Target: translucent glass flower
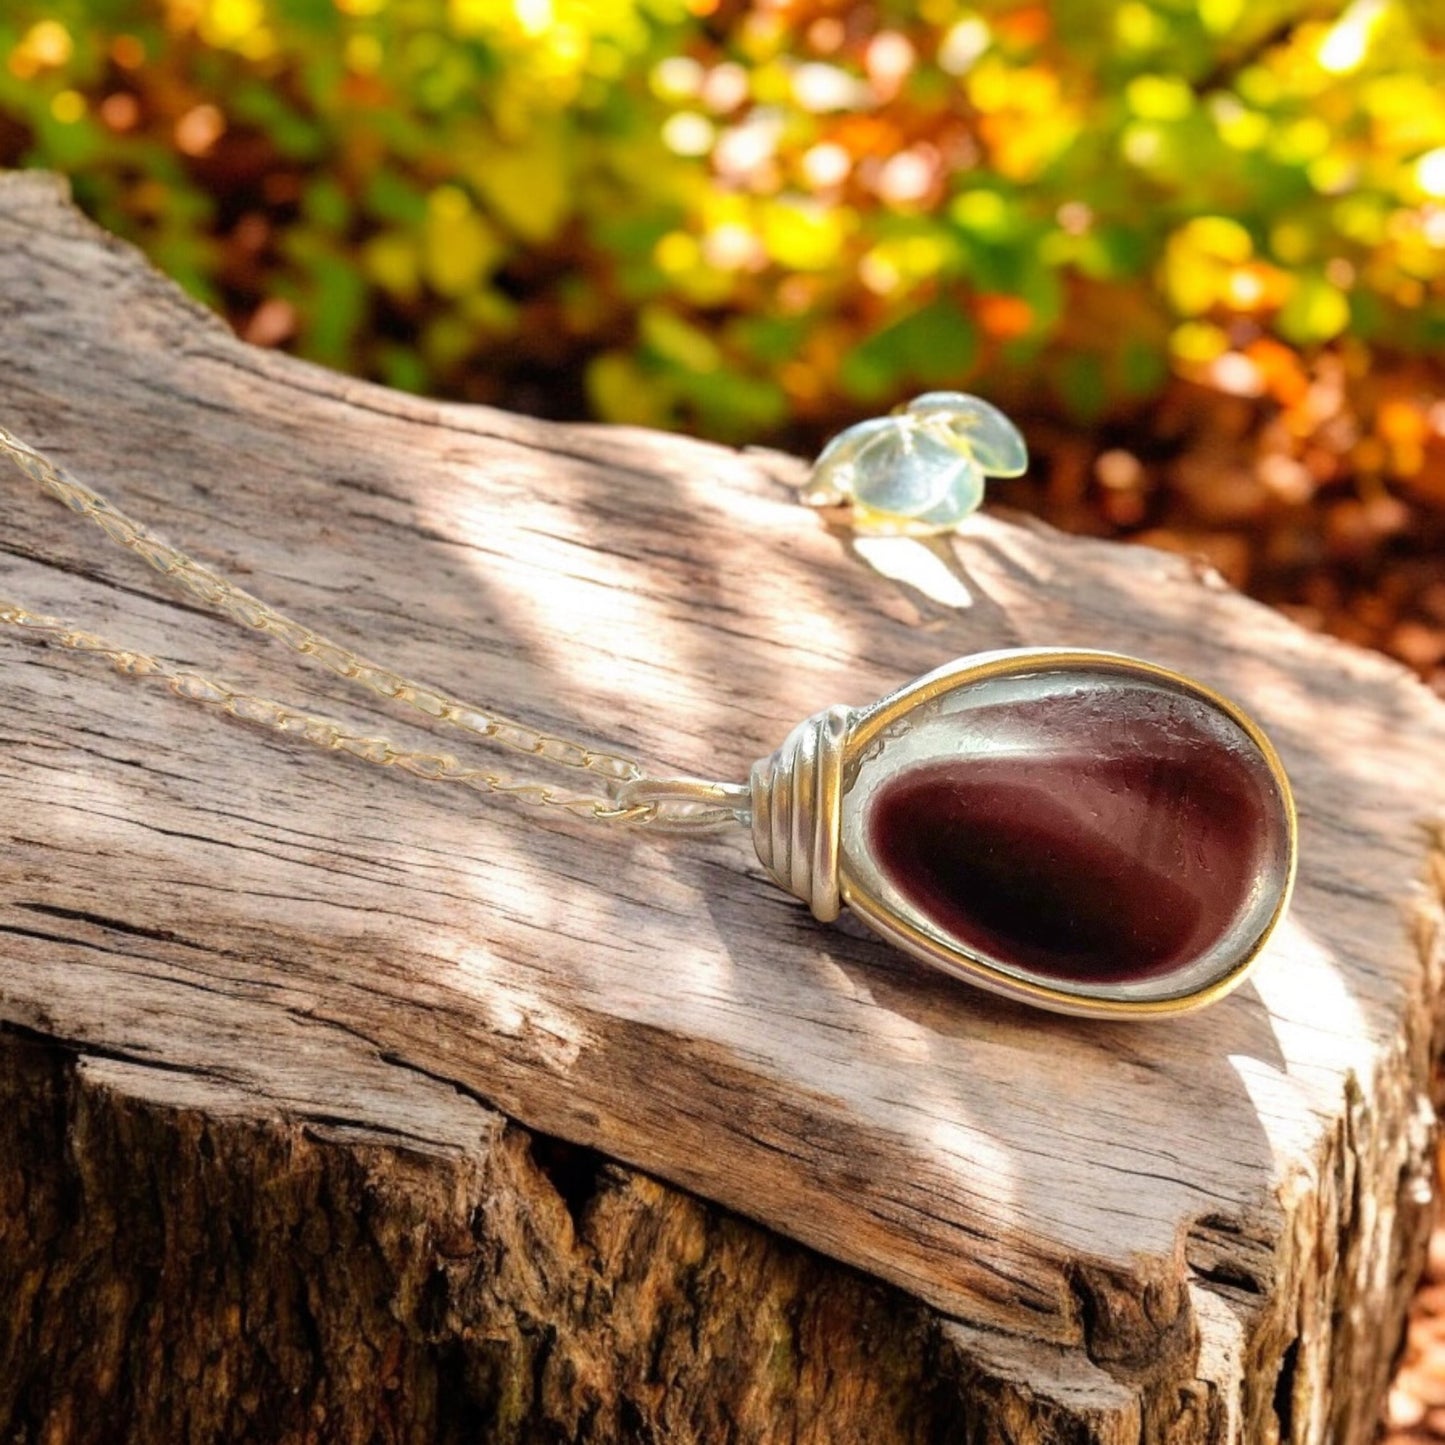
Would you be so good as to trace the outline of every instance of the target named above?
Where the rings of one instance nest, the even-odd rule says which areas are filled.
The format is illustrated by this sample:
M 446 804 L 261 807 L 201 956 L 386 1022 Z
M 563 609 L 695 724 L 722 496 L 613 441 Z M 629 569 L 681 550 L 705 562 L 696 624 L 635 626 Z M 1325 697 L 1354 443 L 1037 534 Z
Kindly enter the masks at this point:
M 843 431 L 827 445 L 815 463 L 806 494 L 815 503 L 844 500 L 852 502 L 854 528 L 868 532 L 932 533 L 950 530 L 982 504 L 985 476 L 1011 477 L 1022 474 L 1027 468 L 1027 450 L 1020 432 L 1000 410 L 980 398 L 957 392 L 933 392 L 917 397 L 893 415 L 866 420 Z

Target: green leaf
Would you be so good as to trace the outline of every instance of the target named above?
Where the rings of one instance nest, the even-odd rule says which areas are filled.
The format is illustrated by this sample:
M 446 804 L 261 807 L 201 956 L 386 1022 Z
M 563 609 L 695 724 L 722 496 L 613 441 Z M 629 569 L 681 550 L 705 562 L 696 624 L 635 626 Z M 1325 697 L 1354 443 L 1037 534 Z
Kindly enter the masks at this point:
M 977 332 L 959 305 L 941 300 L 929 304 L 897 320 L 856 347 L 843 362 L 839 378 L 848 393 L 860 400 L 874 400 L 900 389 L 904 382 L 934 388 L 961 386 L 968 380 L 978 356 Z

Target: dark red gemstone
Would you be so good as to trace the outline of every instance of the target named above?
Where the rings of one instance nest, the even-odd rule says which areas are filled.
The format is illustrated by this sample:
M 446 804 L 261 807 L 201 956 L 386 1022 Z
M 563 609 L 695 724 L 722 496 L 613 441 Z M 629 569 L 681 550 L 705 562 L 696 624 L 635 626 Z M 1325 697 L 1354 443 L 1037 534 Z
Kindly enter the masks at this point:
M 879 782 L 866 816 L 869 847 L 883 876 L 923 916 L 974 953 L 1052 979 L 1093 985 L 1154 979 L 1193 964 L 1221 943 L 1255 902 L 1259 886 L 1282 888 L 1287 819 L 1271 769 L 1246 735 L 1203 699 L 1118 681 L 1104 690 L 996 702 L 986 707 L 986 729 L 1010 744 L 981 754 L 923 761 Z

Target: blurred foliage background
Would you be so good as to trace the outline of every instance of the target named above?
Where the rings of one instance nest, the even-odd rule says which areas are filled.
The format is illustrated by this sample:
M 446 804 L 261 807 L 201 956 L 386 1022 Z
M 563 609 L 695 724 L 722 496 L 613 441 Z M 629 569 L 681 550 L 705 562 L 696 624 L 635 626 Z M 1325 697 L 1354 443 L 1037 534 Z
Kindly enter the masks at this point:
M 996 493 L 1075 530 L 1119 534 L 1205 555 L 1231 579 L 1315 624 L 1396 653 L 1445 692 L 1445 420 L 1438 349 L 1445 340 L 1445 7 L 1428 0 L 1063 0 L 1048 4 L 798 0 L 7 0 L 0 15 L 0 164 L 44 165 L 68 174 L 84 207 L 229 318 L 243 336 L 401 387 L 552 415 L 685 428 L 725 440 L 814 448 L 830 431 L 925 387 L 960 387 L 988 395 L 1020 419 L 1039 459 L 1031 476 Z

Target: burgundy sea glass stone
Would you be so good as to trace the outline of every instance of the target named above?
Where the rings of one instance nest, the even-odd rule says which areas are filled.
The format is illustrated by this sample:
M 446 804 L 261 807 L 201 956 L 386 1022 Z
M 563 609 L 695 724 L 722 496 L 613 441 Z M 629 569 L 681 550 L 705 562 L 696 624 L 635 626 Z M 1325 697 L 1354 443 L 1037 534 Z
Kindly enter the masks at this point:
M 958 942 L 968 954 L 1046 981 L 1090 987 L 1164 981 L 1216 955 L 1222 973 L 1255 942 L 1288 875 L 1288 814 L 1274 771 L 1242 728 L 1205 697 L 1105 669 L 1097 673 L 980 687 L 974 703 L 928 723 L 927 743 L 903 748 L 868 791 L 862 832 L 877 871 L 930 930 Z

